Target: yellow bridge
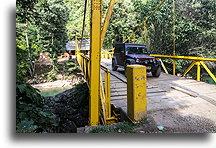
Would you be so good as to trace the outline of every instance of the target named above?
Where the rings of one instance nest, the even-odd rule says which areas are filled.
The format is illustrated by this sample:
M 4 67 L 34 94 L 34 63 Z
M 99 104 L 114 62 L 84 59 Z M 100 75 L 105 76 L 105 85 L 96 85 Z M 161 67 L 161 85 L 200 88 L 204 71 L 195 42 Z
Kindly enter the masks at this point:
M 170 55 L 151 55 L 161 60 L 164 73 L 158 78 L 154 78 L 146 73 L 146 67 L 138 65 L 131 65 L 127 67 L 127 79 L 123 73 L 124 69 L 120 69 L 117 71 L 111 71 L 111 59 L 113 55 L 113 51 L 101 51 L 101 47 L 104 39 L 114 3 L 114 0 L 111 0 L 107 13 L 103 27 L 101 27 L 101 8 L 102 0 L 91 0 L 91 19 L 90 54 L 83 54 L 81 50 L 79 50 L 78 41 L 76 41 L 76 56 L 77 60 L 89 86 L 90 91 L 89 114 L 90 126 L 96 126 L 100 124 L 111 124 L 120 121 L 123 116 L 133 122 L 137 122 L 148 116 L 152 117 L 158 125 L 170 125 L 165 121 L 170 120 L 177 126 L 185 123 L 179 119 L 175 118 L 182 118 L 187 113 L 193 116 L 199 116 L 215 122 L 216 86 L 208 84 L 204 82 L 200 82 L 201 72 L 201 65 L 213 79 L 216 83 L 216 78 L 206 65 L 204 61 L 209 61 L 216 62 L 216 59 L 197 57 L 193 57 Z M 191 61 L 191 65 L 187 68 L 185 68 L 185 72 L 181 76 L 176 76 L 176 62 L 178 59 Z M 162 61 L 165 57 L 173 60 L 173 73 L 169 75 L 165 66 Z M 197 67 L 197 80 L 188 79 L 184 77 L 195 64 Z M 144 26 L 149 19 L 159 7 L 163 4 L 164 0 L 158 5 L 158 6 L 143 23 Z M 127 40 L 129 40 L 132 35 L 137 32 L 135 31 Z

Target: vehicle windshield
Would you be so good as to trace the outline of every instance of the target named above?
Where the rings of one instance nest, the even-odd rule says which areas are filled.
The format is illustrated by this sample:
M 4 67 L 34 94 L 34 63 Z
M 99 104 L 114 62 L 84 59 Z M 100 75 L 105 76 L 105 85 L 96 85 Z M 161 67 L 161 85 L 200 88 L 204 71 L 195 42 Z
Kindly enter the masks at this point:
M 145 47 L 127 47 L 126 50 L 126 54 L 148 54 L 147 48 Z

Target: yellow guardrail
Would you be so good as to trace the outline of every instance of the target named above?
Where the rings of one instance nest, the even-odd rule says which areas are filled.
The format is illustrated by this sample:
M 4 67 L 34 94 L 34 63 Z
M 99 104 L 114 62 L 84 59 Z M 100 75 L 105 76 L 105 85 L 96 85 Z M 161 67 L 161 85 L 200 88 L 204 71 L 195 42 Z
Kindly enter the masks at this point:
M 78 53 L 77 56 L 77 61 L 80 67 L 80 68 L 82 71 L 88 84 L 89 84 L 90 76 L 90 58 L 81 53 Z
M 201 72 L 200 66 L 204 66 L 203 67 L 207 72 L 212 79 L 213 79 L 215 83 L 216 81 L 216 77 L 214 75 L 209 69 L 204 62 L 205 61 L 209 61 L 216 62 L 216 59 L 210 58 L 197 57 L 183 56 L 179 56 L 163 55 L 151 54 L 151 56 L 153 56 L 160 60 L 161 60 L 162 64 L 162 66 L 165 72 L 168 73 L 167 69 L 166 68 L 161 59 L 162 58 L 169 58 L 173 60 L 173 75 L 175 75 L 176 65 L 176 60 L 180 60 L 180 59 L 193 61 L 190 66 L 186 69 L 182 75 L 183 76 L 185 76 L 191 69 L 194 65 L 197 65 L 197 81 L 200 81 L 201 76 L 200 72 Z
M 111 115 L 111 110 L 110 93 L 110 70 L 105 67 L 101 65 L 101 69 L 100 84 L 100 112 L 102 124 L 111 124 L 116 122 L 117 120 L 117 118 Z M 78 53 L 77 56 L 77 61 L 85 77 L 88 84 L 89 84 L 90 76 L 90 58 L 87 56 L 81 53 Z
M 185 56 L 177 56 L 165 55 L 151 54 L 149 55 L 157 58 L 157 59 L 161 61 L 162 68 L 164 69 L 165 73 L 169 74 L 161 58 L 168 58 L 173 60 L 173 75 L 177 74 L 176 73 L 176 60 L 181 60 L 179 59 L 193 61 L 190 66 L 186 69 L 182 75 L 183 76 L 185 76 L 191 69 L 194 65 L 197 65 L 197 81 L 200 81 L 201 77 L 201 67 L 199 66 L 202 66 L 213 80 L 216 82 L 216 77 L 214 75 L 207 66 L 204 62 L 205 61 L 209 61 L 216 62 L 216 59 L 210 58 L 197 57 Z M 103 50 L 101 53 L 101 58 L 110 59 L 113 57 L 114 51 L 111 52 L 109 51 L 114 49 L 109 49 L 107 50 Z
M 84 40 L 82 39 L 88 39 L 90 38 L 88 37 L 76 37 L 77 43 L 81 43 L 81 41 L 78 41 L 78 39 Z M 87 40 L 87 42 L 82 42 L 83 43 L 91 43 L 89 42 L 91 41 Z
M 114 48 L 110 48 L 112 49 L 103 49 L 101 52 L 101 58 L 108 59 L 112 59 L 114 52 Z
M 101 52 L 101 58 L 110 59 L 112 59 L 114 52 L 108 52 L 104 51 L 106 52 Z

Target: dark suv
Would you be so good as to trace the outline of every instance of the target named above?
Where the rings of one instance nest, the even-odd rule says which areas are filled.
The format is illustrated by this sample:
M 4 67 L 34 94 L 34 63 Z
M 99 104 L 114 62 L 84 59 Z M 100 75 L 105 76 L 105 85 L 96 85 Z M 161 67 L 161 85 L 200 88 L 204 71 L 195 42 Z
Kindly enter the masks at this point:
M 117 43 L 115 46 L 114 52 L 114 56 L 112 59 L 112 70 L 115 71 L 116 71 L 118 67 L 124 67 L 126 70 L 127 65 L 136 64 L 138 64 L 143 65 L 147 67 L 147 72 L 151 72 L 154 77 L 159 77 L 161 72 L 161 62 L 154 57 L 150 56 L 150 54 L 147 50 L 146 45 L 142 44 L 128 43 Z

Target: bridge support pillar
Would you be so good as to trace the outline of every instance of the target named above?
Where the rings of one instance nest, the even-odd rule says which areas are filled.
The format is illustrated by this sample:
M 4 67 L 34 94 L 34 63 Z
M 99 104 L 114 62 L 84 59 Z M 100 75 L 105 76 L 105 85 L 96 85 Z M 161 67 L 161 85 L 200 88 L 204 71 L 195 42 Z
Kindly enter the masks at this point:
M 127 113 L 129 118 L 133 121 L 140 121 L 140 120 L 145 118 L 147 114 L 147 110 L 146 91 L 146 67 L 141 65 L 128 65 L 127 68 L 127 109 Z
M 100 89 L 100 69 L 101 49 L 101 12 L 102 0 L 91 0 L 91 7 L 90 32 L 90 81 L 89 79 L 90 93 L 89 111 L 90 125 L 93 126 L 97 126 L 99 123 L 99 109 Z

